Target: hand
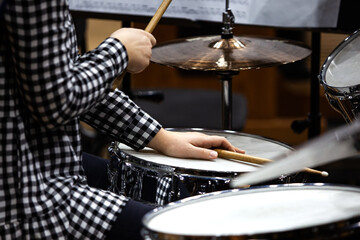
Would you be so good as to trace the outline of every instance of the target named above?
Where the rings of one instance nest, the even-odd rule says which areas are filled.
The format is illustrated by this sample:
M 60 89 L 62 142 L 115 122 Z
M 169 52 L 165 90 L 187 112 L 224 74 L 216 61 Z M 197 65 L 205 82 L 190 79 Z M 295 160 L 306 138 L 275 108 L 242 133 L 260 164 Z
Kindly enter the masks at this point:
M 215 159 L 218 155 L 216 151 L 209 149 L 212 148 L 220 148 L 231 151 L 241 153 L 245 153 L 245 151 L 239 149 L 232 145 L 226 138 L 218 136 L 211 136 L 207 135 L 197 132 L 174 132 L 161 129 L 148 145 L 148 147 L 152 148 L 166 155 L 174 157 L 183 158 L 211 159 Z
M 152 52 L 152 47 L 156 44 L 156 40 L 153 35 L 149 33 L 139 29 L 131 28 L 122 28 L 112 33 L 110 37 L 117 38 L 124 45 L 126 49 L 128 54 L 129 60 L 127 71 L 131 73 L 138 73 L 142 71 L 150 64 L 150 60 Z

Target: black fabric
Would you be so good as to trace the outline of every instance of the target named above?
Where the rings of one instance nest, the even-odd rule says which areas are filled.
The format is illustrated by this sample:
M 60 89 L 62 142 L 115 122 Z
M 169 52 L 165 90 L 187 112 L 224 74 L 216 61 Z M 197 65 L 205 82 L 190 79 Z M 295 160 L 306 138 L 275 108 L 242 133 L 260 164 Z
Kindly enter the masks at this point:
M 92 187 L 99 188 L 105 190 L 107 190 L 110 185 L 107 174 L 107 165 L 110 161 L 107 159 L 101 158 L 97 156 L 87 153 L 83 153 L 83 165 L 87 179 L 88 185 Z
M 118 217 L 110 231 L 107 235 L 106 240 L 125 239 L 138 240 L 143 239 L 141 234 L 141 230 L 143 226 L 142 221 L 143 216 L 155 208 L 154 206 L 132 200 L 130 199 L 129 201 L 123 209 L 121 213 Z
M 2 16 L 7 3 L 7 0 L 1 0 L 0 3 L 0 18 Z

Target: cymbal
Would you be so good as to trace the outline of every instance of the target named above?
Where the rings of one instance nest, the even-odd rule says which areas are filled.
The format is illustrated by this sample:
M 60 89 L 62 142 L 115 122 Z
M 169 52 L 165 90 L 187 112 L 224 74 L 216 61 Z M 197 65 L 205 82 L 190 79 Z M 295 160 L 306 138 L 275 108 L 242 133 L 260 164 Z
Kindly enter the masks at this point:
M 303 59 L 311 54 L 311 50 L 303 44 L 299 42 L 287 40 L 255 37 L 247 36 L 235 37 L 228 39 L 221 39 L 221 36 L 205 36 L 199 37 L 185 38 L 171 41 L 160 44 L 154 47 L 152 53 L 151 61 L 163 65 L 189 70 L 216 71 L 234 71 L 251 69 L 255 69 L 285 64 L 297 61 Z

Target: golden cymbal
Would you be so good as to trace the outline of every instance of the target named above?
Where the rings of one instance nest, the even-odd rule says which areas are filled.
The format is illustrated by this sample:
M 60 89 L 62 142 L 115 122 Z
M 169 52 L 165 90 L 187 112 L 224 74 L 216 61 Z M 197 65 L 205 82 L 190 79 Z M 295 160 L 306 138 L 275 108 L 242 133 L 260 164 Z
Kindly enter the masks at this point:
M 260 68 L 290 63 L 303 59 L 311 54 L 311 50 L 302 43 L 298 42 L 280 39 L 262 38 L 247 36 L 235 37 L 228 39 L 221 39 L 221 36 L 206 36 L 202 37 L 195 37 L 191 38 L 174 40 L 157 45 L 153 49 L 151 60 L 152 62 L 168 66 L 189 70 L 216 71 L 234 71 Z

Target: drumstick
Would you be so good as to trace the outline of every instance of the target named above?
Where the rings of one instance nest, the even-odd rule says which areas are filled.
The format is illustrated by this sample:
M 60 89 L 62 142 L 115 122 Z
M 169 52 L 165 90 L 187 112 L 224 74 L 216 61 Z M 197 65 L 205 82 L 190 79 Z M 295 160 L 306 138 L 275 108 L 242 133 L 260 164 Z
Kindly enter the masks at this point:
M 170 4 L 171 2 L 171 0 L 163 0 L 163 1 L 154 15 L 150 21 L 145 29 L 146 32 L 152 33 L 162 16 L 163 15 Z
M 238 153 L 225 150 L 221 149 L 213 149 L 218 153 L 218 157 L 220 157 L 230 159 L 240 160 L 246 162 L 258 164 L 265 164 L 271 162 L 272 162 L 272 160 L 264 158 L 257 157 L 245 154 Z M 310 173 L 314 174 L 318 174 L 324 177 L 328 177 L 328 173 L 324 171 L 321 171 L 309 168 L 304 168 L 304 171 Z
M 144 31 L 151 33 L 152 33 L 155 28 L 163 15 L 170 4 L 172 0 L 163 0 L 163 1 L 150 21 L 146 27 Z M 112 90 L 115 90 L 121 83 L 125 74 L 126 74 L 126 70 L 124 73 L 117 77 L 114 81 L 112 86 Z

